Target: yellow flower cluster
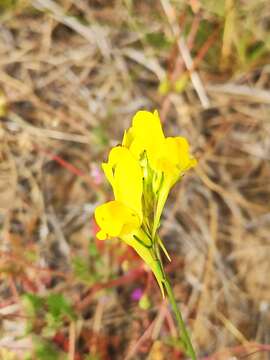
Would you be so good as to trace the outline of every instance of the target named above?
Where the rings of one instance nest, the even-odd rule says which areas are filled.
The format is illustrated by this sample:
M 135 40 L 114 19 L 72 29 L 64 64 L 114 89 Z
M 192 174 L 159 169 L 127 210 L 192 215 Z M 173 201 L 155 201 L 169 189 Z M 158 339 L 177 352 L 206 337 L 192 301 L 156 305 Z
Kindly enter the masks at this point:
M 163 273 L 156 255 L 156 246 L 160 246 L 168 257 L 168 255 L 164 246 L 157 234 L 162 211 L 171 188 L 183 175 L 189 169 L 195 166 L 196 161 L 190 154 L 188 141 L 182 137 L 165 137 L 162 128 L 158 112 L 138 111 L 133 118 L 132 127 L 125 132 L 121 146 L 114 147 L 110 152 L 108 162 L 101 164 L 104 172 L 113 189 L 115 200 L 106 203 L 96 208 L 95 219 L 101 230 L 96 234 L 98 239 L 102 240 L 112 237 L 118 237 L 131 246 L 151 269 L 156 277 L 163 295 Z

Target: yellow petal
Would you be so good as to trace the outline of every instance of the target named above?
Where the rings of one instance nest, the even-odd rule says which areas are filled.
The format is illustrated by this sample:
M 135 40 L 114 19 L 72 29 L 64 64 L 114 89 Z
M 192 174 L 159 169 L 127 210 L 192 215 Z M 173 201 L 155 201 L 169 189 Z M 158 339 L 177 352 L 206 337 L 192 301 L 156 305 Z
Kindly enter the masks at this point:
M 127 147 L 125 148 L 130 148 L 130 146 L 131 144 L 134 139 L 134 137 L 133 132 L 131 127 L 129 130 L 128 128 L 128 130 L 124 132 L 124 134 L 122 142 L 122 146 Z
M 164 136 L 159 116 L 157 110 L 153 113 L 146 111 L 138 111 L 133 118 L 133 121 L 131 131 L 129 135 L 129 139 L 125 141 L 129 146 L 132 153 L 138 158 L 146 150 L 148 157 L 149 161 L 151 162 L 154 155 L 163 141 L 164 140 Z M 131 134 L 133 138 L 132 142 Z
M 141 222 L 137 214 L 131 209 L 126 206 L 122 203 L 118 201 L 111 201 L 97 207 L 95 211 L 95 218 L 100 230 L 97 234 L 97 239 L 103 240 L 109 237 L 115 237 L 119 236 L 126 235 L 140 227 Z
M 183 176 L 186 171 L 195 166 L 197 162 L 190 154 L 189 145 L 186 139 L 182 137 L 167 137 L 163 142 L 159 149 L 156 153 L 153 163 L 154 170 L 156 171 L 159 176 L 156 176 L 156 183 L 153 184 L 155 190 L 158 189 L 159 183 L 159 179 L 162 179 L 161 173 L 163 177 L 162 187 L 168 187 L 168 192 L 173 185 Z
M 142 206 L 141 202 L 143 186 L 142 177 L 143 179 L 142 171 L 139 163 L 131 153 L 128 149 L 122 146 L 117 146 L 110 151 L 109 158 L 109 162 L 103 165 L 103 169 L 107 178 L 110 182 L 113 188 L 114 194 L 116 200 L 121 202 L 131 209 L 135 210 L 139 217 L 142 217 Z
M 102 240 L 106 240 L 107 238 L 107 233 L 105 231 L 101 230 L 97 232 L 96 235 L 97 239 Z
M 160 221 L 161 214 L 171 188 L 184 174 L 190 168 L 195 166 L 197 162 L 190 154 L 188 141 L 182 137 L 168 137 L 163 142 L 156 154 L 153 163 L 154 168 L 159 176 L 156 177 L 158 183 L 153 184 L 158 197 L 152 232 L 152 236 L 154 237 Z M 160 174 L 164 175 L 162 179 Z M 161 182 L 160 179 L 164 181 Z
M 137 112 L 133 118 L 132 125 L 134 139 L 136 137 L 140 137 L 141 139 L 145 139 L 146 144 L 149 140 L 149 138 L 154 138 L 154 140 L 159 142 L 163 140 L 164 136 L 162 128 L 160 119 L 157 111 L 156 110 L 152 113 L 148 111 L 142 111 L 142 110 Z
M 188 141 L 183 137 L 170 137 L 166 138 L 165 143 L 164 150 L 166 157 L 170 158 L 172 163 L 174 163 L 177 167 L 179 171 L 184 172 L 196 165 L 196 161 L 190 154 L 190 149 Z

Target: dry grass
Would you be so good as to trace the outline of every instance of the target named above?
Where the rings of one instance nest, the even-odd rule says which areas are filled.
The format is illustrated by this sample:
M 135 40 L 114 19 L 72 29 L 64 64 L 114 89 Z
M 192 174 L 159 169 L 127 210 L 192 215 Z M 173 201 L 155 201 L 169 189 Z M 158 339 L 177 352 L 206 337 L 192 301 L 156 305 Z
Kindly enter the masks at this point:
M 161 233 L 173 258 L 168 269 L 200 359 L 239 359 L 269 359 L 270 341 L 270 281 L 270 242 L 269 238 L 270 220 L 270 112 L 269 33 L 270 9 L 267 1 L 245 2 L 239 8 L 231 1 L 232 10 L 218 18 L 212 1 L 205 1 L 209 8 L 194 0 L 189 4 L 165 1 L 115 1 L 34 0 L 19 2 L 15 8 L 5 9 L 0 16 L 0 130 L 0 300 L 0 357 L 4 359 L 26 359 L 26 354 L 35 350 L 37 359 L 56 359 L 66 353 L 69 359 L 182 359 L 181 351 L 168 339 L 175 336 L 174 324 L 166 303 L 161 303 L 159 291 L 153 279 L 130 249 L 115 241 L 95 245 L 95 225 L 91 217 L 96 205 L 111 195 L 97 168 L 111 146 L 119 142 L 134 113 L 140 108 L 159 109 L 168 135 L 182 134 L 188 138 L 199 161 L 198 167 L 184 178 L 181 184 L 175 188 L 166 208 Z M 30 293 L 45 297 L 52 293 L 60 293 L 70 300 L 76 314 L 75 318 L 65 318 L 61 327 L 52 332 L 44 309 L 26 334 L 25 327 L 30 321 L 23 296 Z M 143 310 L 131 298 L 132 290 L 139 287 L 145 291 L 152 302 L 151 309 Z M 246 43 L 235 43 L 234 25 L 244 32 L 249 24 L 254 27 Z M 248 54 L 265 40 L 263 52 Z M 37 344 L 41 342 L 49 357 L 37 352 Z M 57 352 L 50 355 L 48 348 L 53 345 Z

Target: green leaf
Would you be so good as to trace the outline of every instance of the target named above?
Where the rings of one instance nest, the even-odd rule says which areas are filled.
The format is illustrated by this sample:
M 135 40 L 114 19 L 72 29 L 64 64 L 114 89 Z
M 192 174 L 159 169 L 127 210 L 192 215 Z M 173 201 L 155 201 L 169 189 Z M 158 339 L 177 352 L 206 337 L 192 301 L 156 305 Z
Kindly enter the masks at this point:
M 94 258 L 99 257 L 99 255 L 100 255 L 95 243 L 91 241 L 89 244 L 88 249 L 89 255 Z
M 72 259 L 72 266 L 76 277 L 84 283 L 88 284 L 88 285 L 92 284 L 94 280 L 92 275 L 90 273 L 89 264 L 87 260 L 81 257 L 77 256 Z
M 165 35 L 164 33 L 160 32 L 152 32 L 154 33 L 150 33 L 146 34 L 146 41 L 151 45 L 159 49 L 168 49 L 171 45 L 172 44 Z
M 48 297 L 46 303 L 47 301 L 48 310 L 50 313 L 56 320 L 61 318 L 63 316 L 67 316 L 72 319 L 74 319 L 75 315 L 71 305 L 70 305 L 69 301 L 65 298 L 63 294 L 50 294 Z
M 43 341 L 39 340 L 36 344 L 35 349 L 35 359 L 42 360 L 60 360 L 60 354 L 57 350 L 55 346 L 53 346 L 50 342 L 42 340 Z
M 63 322 L 61 318 L 60 317 L 58 318 L 54 317 L 51 313 L 47 313 L 45 317 L 46 321 L 46 326 L 44 327 L 43 328 L 41 333 L 43 337 L 48 338 L 52 338 L 56 333 L 63 325 Z
M 34 317 L 44 304 L 44 299 L 39 296 L 32 293 L 27 293 L 22 296 L 23 307 L 24 306 L 26 312 L 29 317 Z

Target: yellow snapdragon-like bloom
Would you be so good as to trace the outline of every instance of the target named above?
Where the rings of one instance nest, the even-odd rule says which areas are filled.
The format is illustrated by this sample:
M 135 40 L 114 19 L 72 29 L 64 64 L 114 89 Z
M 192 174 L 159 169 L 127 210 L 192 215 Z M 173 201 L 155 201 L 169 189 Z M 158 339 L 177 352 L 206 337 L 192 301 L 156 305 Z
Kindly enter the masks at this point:
M 153 113 L 146 111 L 138 111 L 133 119 L 132 126 L 124 135 L 123 142 L 123 146 L 127 147 L 135 157 L 143 163 L 142 157 L 147 157 L 147 165 L 153 170 L 154 174 L 152 179 L 152 190 L 157 196 L 154 223 L 152 230 L 152 236 L 154 237 L 159 224 L 161 214 L 170 190 L 173 185 L 182 177 L 187 170 L 195 166 L 197 162 L 190 154 L 189 145 L 187 141 L 184 137 L 165 137 L 163 133 L 160 119 L 157 110 Z
M 101 229 L 96 235 L 101 240 L 112 237 L 118 237 L 134 248 L 139 255 L 149 266 L 155 275 L 163 294 L 163 273 L 157 258 L 157 246 L 160 246 L 169 259 L 166 249 L 156 233 L 163 208 L 171 187 L 183 176 L 185 172 L 196 164 L 196 160 L 190 156 L 189 145 L 186 139 L 182 137 L 165 137 L 157 111 L 153 113 L 146 111 L 139 111 L 134 116 L 131 128 L 125 132 L 122 145 L 114 148 L 110 151 L 108 162 L 102 165 L 105 174 L 113 189 L 115 200 L 106 203 L 96 208 L 95 215 L 96 220 Z
M 167 179 L 171 186 L 191 167 L 195 166 L 196 160 L 190 156 L 189 145 L 186 139 L 182 137 L 165 137 L 162 128 L 159 116 L 157 110 L 153 113 L 146 111 L 138 111 L 133 119 L 132 126 L 124 135 L 122 145 L 130 150 L 131 152 L 137 159 L 141 158 L 142 154 L 146 153 L 149 164 L 152 169 L 158 173 L 163 173 L 165 178 Z
M 113 189 L 115 200 L 108 202 L 97 207 L 95 211 L 95 219 L 101 230 L 96 235 L 98 239 L 103 240 L 112 237 L 119 237 L 134 249 L 143 260 L 152 270 L 158 282 L 163 295 L 164 293 L 162 282 L 163 275 L 159 263 L 156 258 L 152 248 L 153 245 L 150 237 L 141 228 L 143 220 L 142 204 L 143 178 L 142 170 L 139 163 L 129 149 L 122 146 L 117 146 L 110 151 L 108 162 L 102 164 L 104 172 Z
M 141 200 L 142 196 L 142 171 L 138 162 L 128 149 L 121 146 L 117 146 L 110 151 L 108 163 L 103 163 L 102 166 L 106 176 L 112 187 L 113 188 L 115 200 L 102 205 L 96 209 L 95 214 L 97 222 L 101 229 L 96 236 L 100 239 L 105 239 L 109 237 L 113 237 L 127 235 L 135 228 L 135 229 L 139 228 L 142 222 L 142 204 Z
M 122 144 L 126 147 L 139 159 L 144 150 L 147 152 L 150 163 L 153 164 L 155 155 L 159 150 L 159 145 L 163 142 L 165 138 L 163 132 L 161 124 L 157 111 L 153 113 L 146 111 L 138 111 L 133 118 L 132 127 L 126 132 L 125 132 Z

